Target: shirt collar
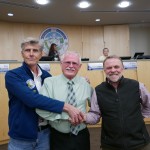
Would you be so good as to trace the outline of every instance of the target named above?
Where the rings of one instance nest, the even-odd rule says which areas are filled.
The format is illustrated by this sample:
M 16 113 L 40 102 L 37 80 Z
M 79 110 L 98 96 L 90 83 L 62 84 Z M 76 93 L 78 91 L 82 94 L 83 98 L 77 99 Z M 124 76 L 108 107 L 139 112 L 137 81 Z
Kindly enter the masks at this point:
M 62 77 L 66 83 L 69 81 L 71 81 L 69 79 L 64 76 L 64 74 L 62 74 Z M 77 75 L 72 79 L 71 80 L 72 81 L 75 83 L 77 82 Z
M 37 67 L 38 71 L 38 75 L 36 76 L 36 74 L 31 70 L 32 73 L 34 77 L 39 77 L 42 75 L 42 72 L 40 68 L 39 67 L 38 65 Z

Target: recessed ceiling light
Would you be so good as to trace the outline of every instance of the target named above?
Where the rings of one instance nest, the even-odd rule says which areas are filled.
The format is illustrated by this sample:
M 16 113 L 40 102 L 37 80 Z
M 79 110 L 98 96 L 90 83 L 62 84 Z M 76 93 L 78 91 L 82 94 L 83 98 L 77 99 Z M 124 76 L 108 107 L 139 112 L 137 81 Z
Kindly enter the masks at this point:
M 45 5 L 49 3 L 49 0 L 35 0 L 35 2 L 41 5 Z
M 88 8 L 91 4 L 90 3 L 86 1 L 83 1 L 81 2 L 77 5 L 81 8 Z
M 6 14 L 9 16 L 13 16 L 15 14 L 11 13 Z
M 99 19 L 94 20 L 97 22 L 98 22 L 101 20 Z
M 128 1 L 123 1 L 119 3 L 118 6 L 122 8 L 125 8 L 129 6 L 130 4 L 130 2 Z

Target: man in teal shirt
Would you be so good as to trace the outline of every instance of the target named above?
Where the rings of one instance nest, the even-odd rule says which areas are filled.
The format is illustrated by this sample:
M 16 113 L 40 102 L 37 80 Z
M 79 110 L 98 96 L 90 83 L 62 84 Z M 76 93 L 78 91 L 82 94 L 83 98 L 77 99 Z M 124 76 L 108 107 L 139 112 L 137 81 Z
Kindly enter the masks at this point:
M 77 74 L 81 67 L 81 58 L 78 53 L 72 52 L 67 52 L 61 56 L 61 66 L 63 74 L 49 78 L 45 79 L 43 86 L 41 89 L 40 93 L 45 96 L 57 99 L 61 99 L 63 101 L 67 103 L 69 102 L 68 93 L 68 84 L 67 86 L 68 81 L 69 81 L 73 82 L 73 90 L 75 94 L 76 106 L 80 110 L 85 113 L 86 112 L 86 108 L 87 100 L 90 100 L 92 93 L 92 89 L 88 82 L 84 78 L 77 75 Z M 67 113 L 63 112 L 62 114 L 58 114 L 42 110 L 37 109 L 37 113 L 42 117 L 49 121 L 49 122 L 51 126 L 51 150 L 72 150 L 70 149 L 79 150 L 90 150 L 90 145 L 89 132 L 85 124 L 83 123 L 79 124 L 77 128 L 77 133 L 72 133 L 72 126 L 69 120 L 69 116 Z

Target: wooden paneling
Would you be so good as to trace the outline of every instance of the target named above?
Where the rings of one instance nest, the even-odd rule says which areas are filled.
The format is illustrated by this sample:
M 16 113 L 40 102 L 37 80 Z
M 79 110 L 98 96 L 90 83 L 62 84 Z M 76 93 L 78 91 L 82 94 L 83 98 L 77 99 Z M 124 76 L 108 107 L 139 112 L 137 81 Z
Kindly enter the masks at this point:
M 21 51 L 20 45 L 24 38 L 30 37 L 34 37 L 39 38 L 41 34 L 46 28 L 50 27 L 54 27 L 59 28 L 65 32 L 68 37 L 69 41 L 69 43 L 68 50 L 72 51 L 76 51 L 80 53 L 82 57 L 87 57 L 91 59 L 89 60 L 98 60 L 99 56 L 102 55 L 102 50 L 105 46 L 109 48 L 110 50 L 110 54 L 117 54 L 121 56 L 125 55 L 129 55 L 129 27 L 126 25 L 101 26 L 75 26 L 63 25 L 41 24 L 30 24 L 20 23 L 4 22 L 0 21 L 0 40 L 2 44 L 0 46 L 0 53 L 3 55 L 0 55 L 0 60 L 17 60 L 22 61 L 22 59 L 20 53 L 20 49 Z
M 132 70 L 128 69 L 126 71 L 125 69 L 123 73 L 124 77 L 137 80 L 138 79 L 137 74 L 137 70 L 136 69 L 134 70 L 130 69 Z
M 5 73 L 1 73 L 0 76 L 0 145 L 2 141 L 7 141 L 9 137 L 8 136 L 8 118 L 7 120 L 8 116 L 8 99 L 7 92 L 5 88 L 5 81 L 4 79 Z
M 110 51 L 110 54 L 121 56 L 130 56 L 129 43 L 129 29 L 128 25 L 118 25 L 114 26 L 104 26 L 104 41 L 105 47 L 108 47 Z
M 5 73 L 0 73 L 0 144 L 7 143 L 9 138 L 8 133 L 8 101 L 9 103 L 8 95 L 7 91 L 5 87 L 5 83 L 4 76 L 5 78 Z M 10 69 L 12 69 L 20 66 L 22 64 L 18 63 L 10 63 Z
M 79 52 L 82 56 L 82 26 L 59 26 L 61 25 L 57 26 L 56 24 L 56 28 L 57 27 L 64 31 L 68 37 L 69 42 L 68 49 L 70 51 L 74 51 Z
M 104 47 L 103 27 L 101 26 L 86 26 L 88 27 L 83 27 L 82 34 L 82 38 L 83 46 L 82 44 L 83 48 L 82 46 L 83 52 L 83 57 L 91 58 L 89 59 L 92 60 L 98 60 L 99 56 L 102 54 L 102 50 Z
M 146 60 L 148 61 L 144 60 L 146 61 L 138 61 L 137 64 L 138 65 L 137 72 L 138 81 L 143 82 L 141 83 L 145 83 L 144 84 L 150 92 L 150 61 Z
M 87 68 L 87 63 L 83 63 L 82 66 L 82 67 L 79 72 L 79 76 L 80 74 L 81 76 L 89 78 L 90 82 L 90 83 L 93 88 L 99 84 L 104 80 L 103 71 L 97 70 L 91 70 L 93 71 L 89 70 L 91 71 L 87 70 L 88 66 Z
M 54 76 L 61 74 L 61 69 L 59 61 L 58 63 L 50 63 L 50 73 L 53 77 Z

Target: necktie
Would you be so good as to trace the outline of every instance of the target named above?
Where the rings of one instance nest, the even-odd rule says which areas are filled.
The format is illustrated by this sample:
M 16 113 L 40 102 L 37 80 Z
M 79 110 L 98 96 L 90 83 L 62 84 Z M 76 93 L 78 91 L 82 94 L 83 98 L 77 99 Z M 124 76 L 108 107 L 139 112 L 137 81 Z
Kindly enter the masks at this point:
M 73 91 L 73 86 L 74 82 L 73 81 L 69 81 L 67 82 L 68 86 L 68 98 L 67 96 L 68 100 L 68 104 L 73 105 L 75 108 L 77 105 L 77 104 L 74 89 Z M 77 135 L 79 131 L 80 127 L 80 125 L 75 126 L 71 125 L 70 129 L 71 127 L 71 132 L 75 135 Z

